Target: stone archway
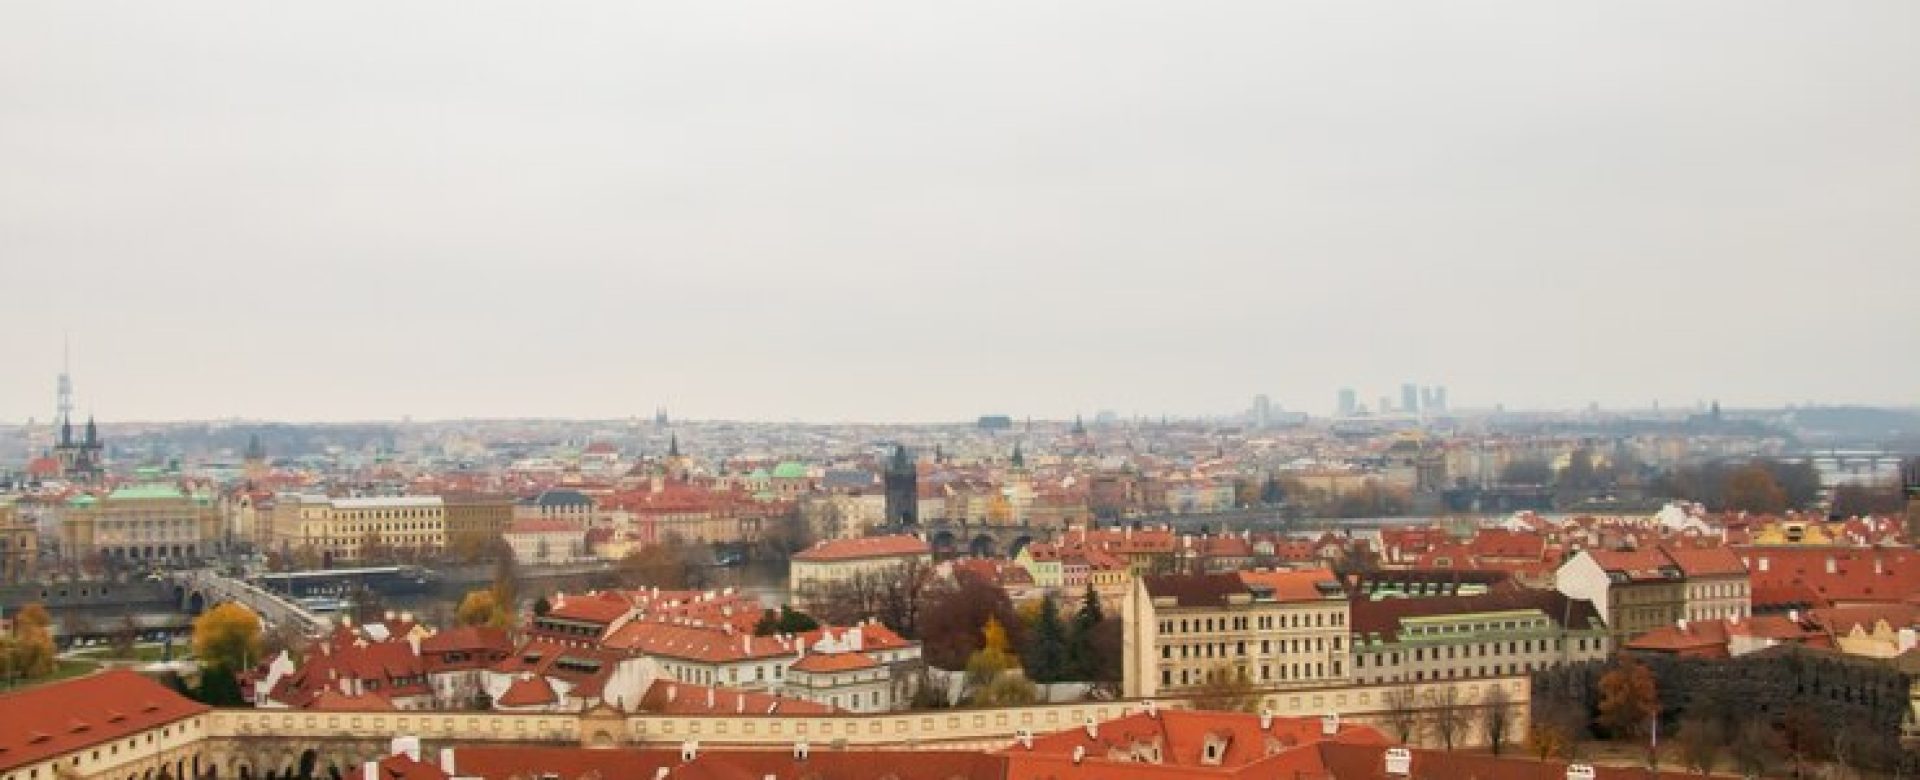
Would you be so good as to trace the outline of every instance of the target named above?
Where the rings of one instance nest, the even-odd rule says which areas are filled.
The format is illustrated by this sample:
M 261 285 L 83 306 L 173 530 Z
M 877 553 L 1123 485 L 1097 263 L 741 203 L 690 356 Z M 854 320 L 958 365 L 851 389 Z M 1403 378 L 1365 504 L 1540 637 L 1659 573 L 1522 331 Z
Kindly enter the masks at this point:
M 297 763 L 297 772 L 296 776 L 302 780 L 313 780 L 319 757 L 317 751 L 310 748 L 300 753 Z
M 1021 534 L 1014 539 L 1007 550 L 1007 556 L 1009 559 L 1017 557 L 1024 549 L 1034 541 L 1030 534 Z
M 940 530 L 935 533 L 931 540 L 931 546 L 934 553 L 940 556 L 949 556 L 957 552 L 959 543 L 955 534 L 948 530 Z
M 209 605 L 208 600 L 203 593 L 196 591 L 189 594 L 184 605 L 186 611 L 190 614 L 198 615 L 205 611 Z
M 983 533 L 973 537 L 968 546 L 968 554 L 975 557 L 988 558 L 994 557 L 997 545 L 995 539 L 990 535 Z

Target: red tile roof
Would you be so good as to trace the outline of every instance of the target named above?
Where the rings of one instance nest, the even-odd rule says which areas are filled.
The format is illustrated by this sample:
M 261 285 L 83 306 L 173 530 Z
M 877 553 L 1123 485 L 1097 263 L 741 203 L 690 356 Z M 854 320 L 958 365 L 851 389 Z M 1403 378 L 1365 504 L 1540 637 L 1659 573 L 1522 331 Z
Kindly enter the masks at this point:
M 908 535 L 894 535 L 823 541 L 793 556 L 793 560 L 814 562 L 925 555 L 931 555 L 931 549 L 925 541 L 917 537 Z
M 867 655 L 857 652 L 846 652 L 842 653 L 811 653 L 804 656 L 790 666 L 790 670 L 812 673 L 828 673 L 854 671 L 876 668 L 880 665 Z
M 513 681 L 496 701 L 498 705 L 512 707 L 522 707 L 555 704 L 559 699 L 554 689 L 544 676 L 535 674 L 521 677 Z
M 107 743 L 210 711 L 208 707 L 181 696 L 165 686 L 132 671 L 116 670 L 0 694 L 0 771 L 8 771 L 77 750 Z
M 774 714 L 808 715 L 840 712 L 836 708 L 802 699 L 777 696 L 740 689 L 718 688 L 680 683 L 670 680 L 656 680 L 644 694 L 639 705 L 640 711 L 664 714 L 732 714 L 743 713 L 759 715 Z

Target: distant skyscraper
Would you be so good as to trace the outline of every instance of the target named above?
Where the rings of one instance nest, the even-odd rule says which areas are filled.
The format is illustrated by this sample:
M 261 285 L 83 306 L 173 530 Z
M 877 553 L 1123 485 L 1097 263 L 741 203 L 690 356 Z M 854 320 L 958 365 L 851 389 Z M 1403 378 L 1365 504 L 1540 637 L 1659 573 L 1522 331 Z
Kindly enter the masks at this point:
M 1420 412 L 1419 393 L 1418 387 L 1410 382 L 1402 385 L 1401 394 L 1401 411 L 1409 414 L 1416 415 Z
M 1253 397 L 1252 414 L 1252 423 L 1259 428 L 1265 428 L 1270 426 L 1272 419 L 1272 409 L 1269 397 L 1263 393 Z
M 1433 388 L 1433 401 L 1431 405 L 1433 412 L 1443 414 L 1448 412 L 1447 388 L 1444 386 L 1437 386 Z
M 1338 393 L 1338 414 L 1343 417 L 1350 417 L 1356 414 L 1358 410 L 1357 392 L 1352 388 L 1341 388 Z

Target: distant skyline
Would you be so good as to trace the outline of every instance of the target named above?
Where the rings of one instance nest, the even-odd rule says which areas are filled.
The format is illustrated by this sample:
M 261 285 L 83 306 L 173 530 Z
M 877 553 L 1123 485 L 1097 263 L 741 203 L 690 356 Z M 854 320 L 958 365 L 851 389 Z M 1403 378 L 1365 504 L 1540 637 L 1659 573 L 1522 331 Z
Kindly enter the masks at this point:
M 1920 5 L 1904 0 L 1837 2 L 1288 4 L 1081 2 L 930 7 L 845 2 L 656 6 L 595 0 L 552 7 L 494 3 L 167 4 L 25 0 L 0 5 L 0 321 L 9 340 L 0 421 L 50 418 L 63 334 L 72 334 L 77 413 L 108 421 L 243 418 L 298 421 L 627 416 L 828 421 L 954 421 L 989 413 L 1040 417 L 1231 414 L 1262 393 L 1283 409 L 1326 415 L 1344 386 L 1370 407 L 1406 382 L 1447 386 L 1453 408 L 1561 409 L 1818 403 L 1914 406 L 1920 393 Z

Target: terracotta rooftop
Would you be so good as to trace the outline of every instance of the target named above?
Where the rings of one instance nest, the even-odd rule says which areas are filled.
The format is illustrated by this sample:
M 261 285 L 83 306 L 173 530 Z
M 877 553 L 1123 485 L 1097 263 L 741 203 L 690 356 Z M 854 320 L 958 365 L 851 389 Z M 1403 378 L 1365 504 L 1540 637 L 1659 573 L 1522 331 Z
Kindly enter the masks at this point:
M 815 562 L 887 557 L 901 557 L 931 554 L 931 549 L 925 541 L 917 537 L 908 535 L 892 535 L 823 541 L 793 556 L 793 560 Z
M 0 695 L 0 771 L 8 771 L 77 750 L 114 741 L 206 712 L 211 708 L 181 696 L 165 686 L 132 671 L 116 670 L 38 686 Z

